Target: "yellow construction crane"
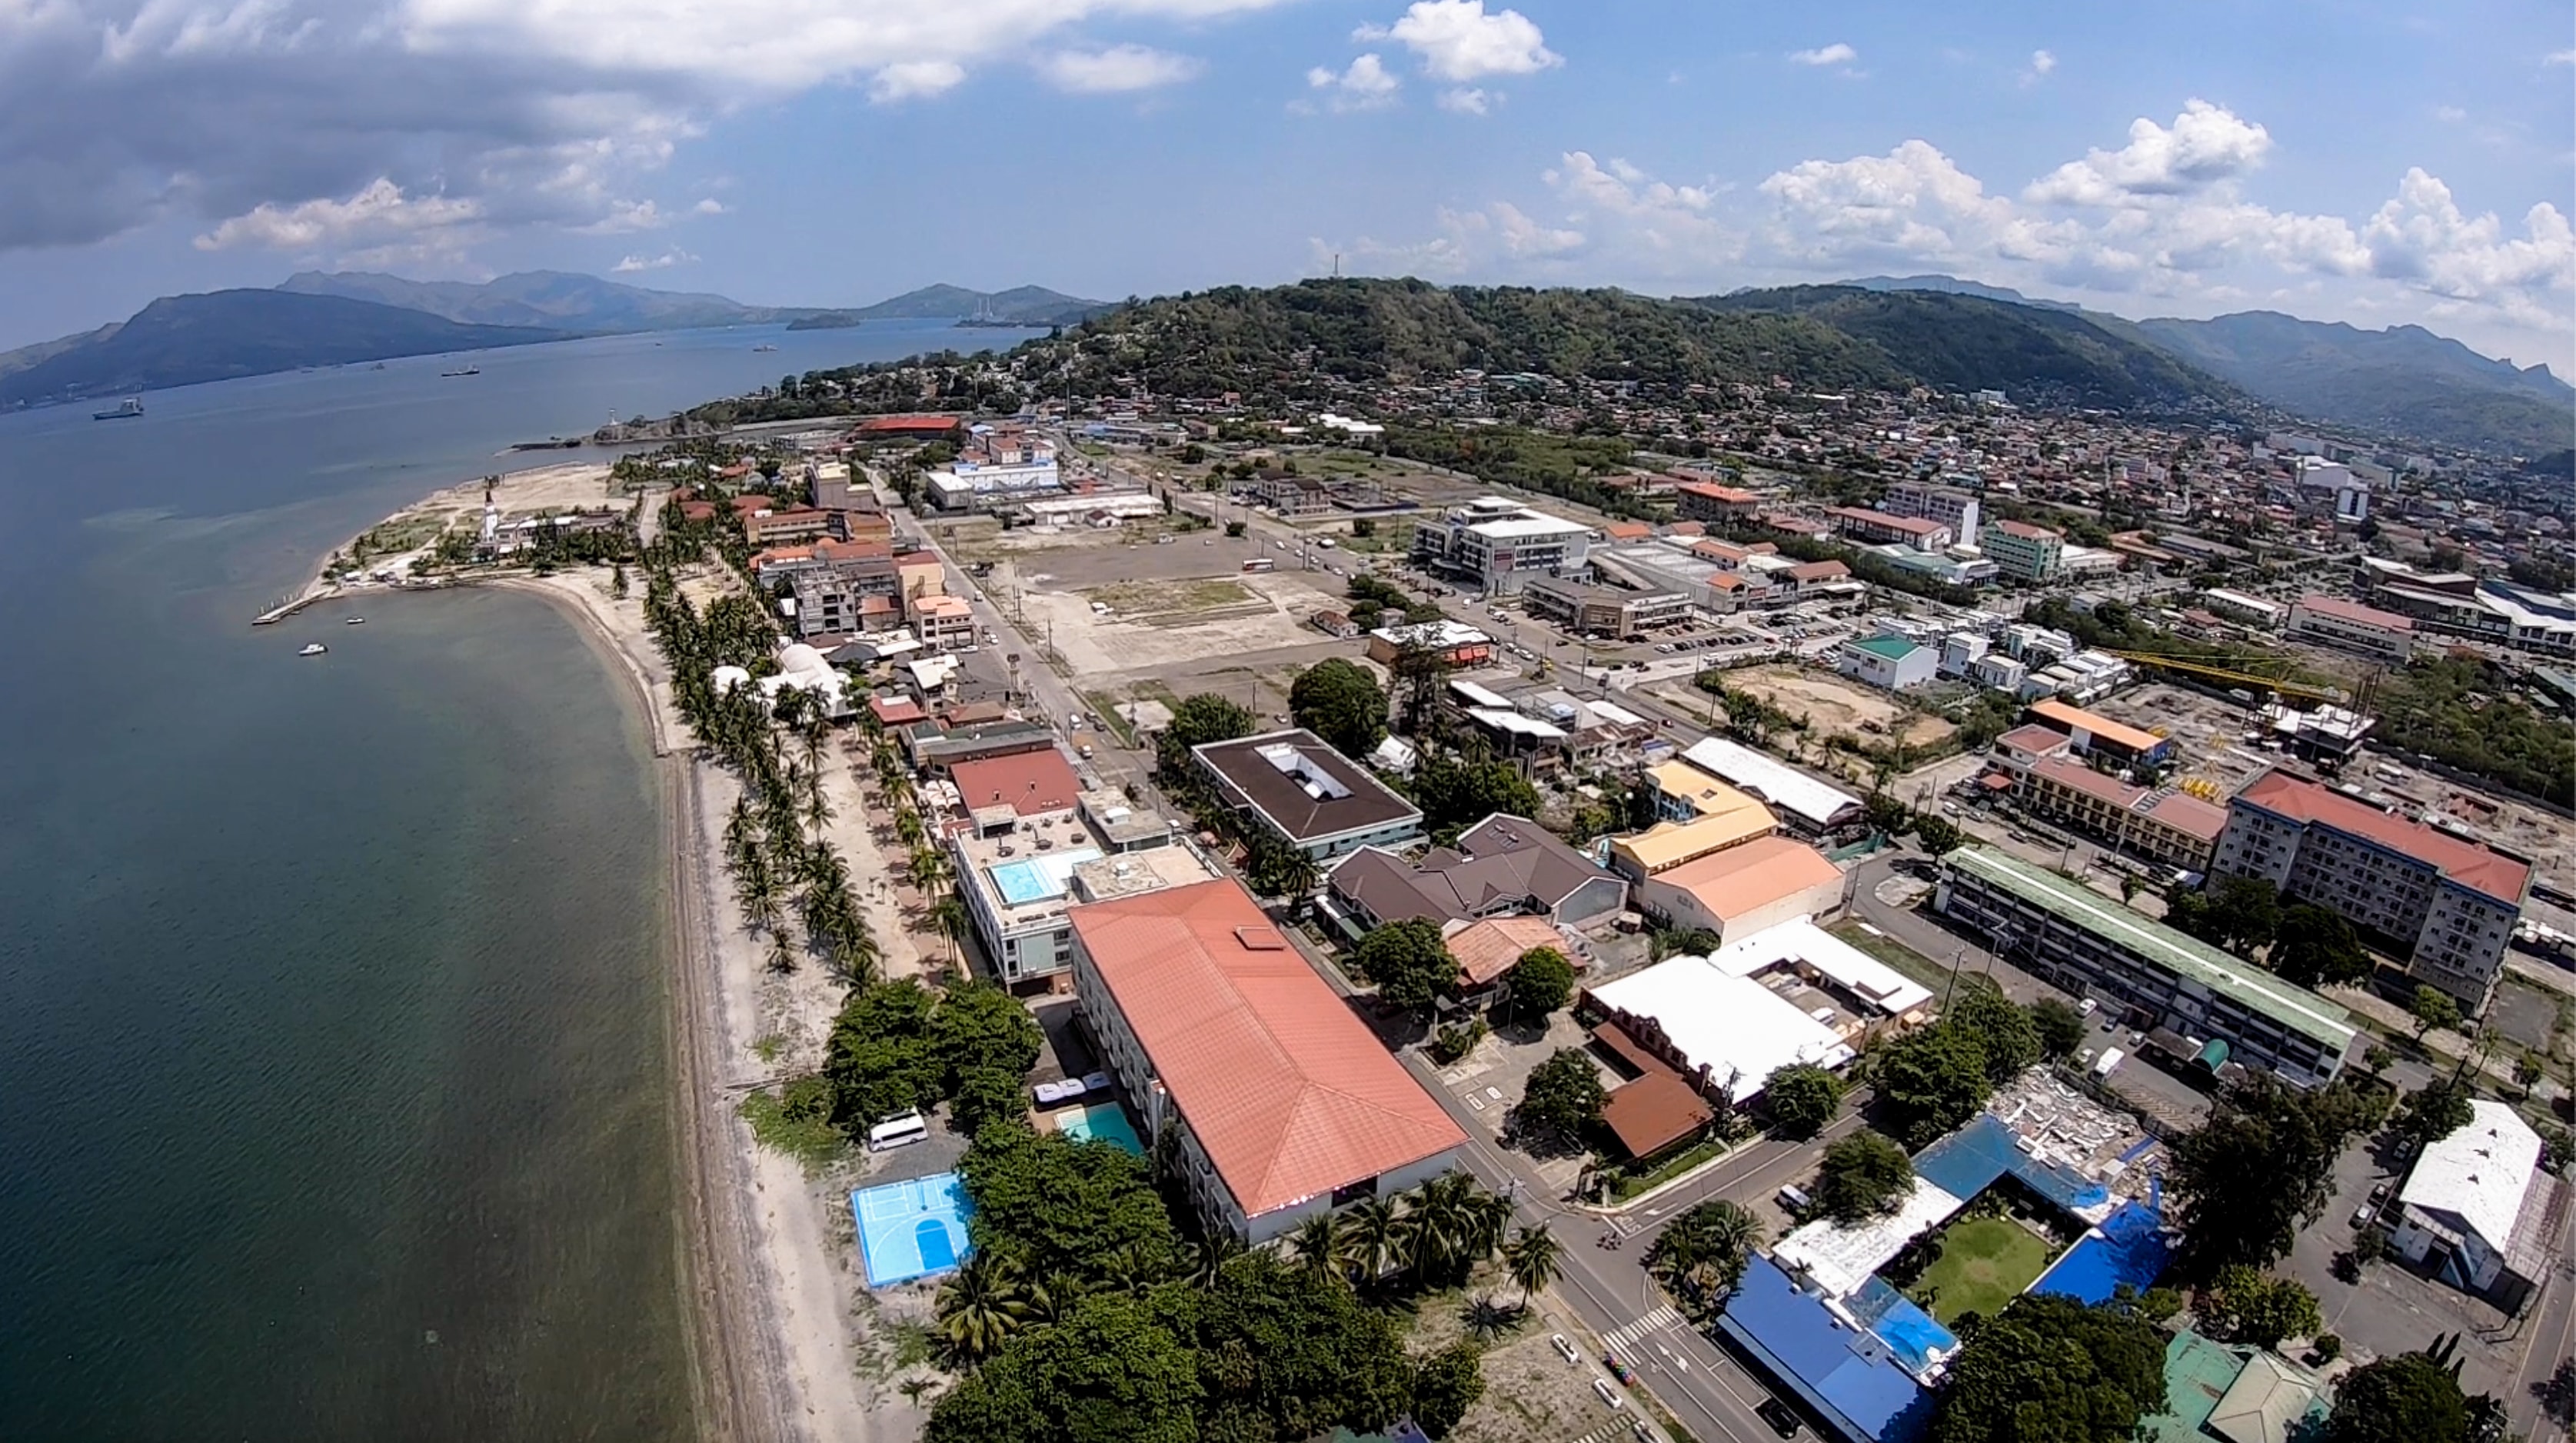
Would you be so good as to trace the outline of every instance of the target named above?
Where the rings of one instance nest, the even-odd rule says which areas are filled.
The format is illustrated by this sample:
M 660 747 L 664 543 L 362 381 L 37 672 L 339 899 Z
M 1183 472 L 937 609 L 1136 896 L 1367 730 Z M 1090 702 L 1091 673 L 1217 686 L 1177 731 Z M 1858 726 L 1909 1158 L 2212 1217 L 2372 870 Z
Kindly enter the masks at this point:
M 2113 655 L 2148 669 L 2175 673 L 2230 687 L 2276 694 L 2286 699 L 2295 699 L 2318 703 L 2333 703 L 2343 700 L 2343 693 L 2338 690 L 2295 682 L 2182 658 L 2144 652 L 2114 651 Z

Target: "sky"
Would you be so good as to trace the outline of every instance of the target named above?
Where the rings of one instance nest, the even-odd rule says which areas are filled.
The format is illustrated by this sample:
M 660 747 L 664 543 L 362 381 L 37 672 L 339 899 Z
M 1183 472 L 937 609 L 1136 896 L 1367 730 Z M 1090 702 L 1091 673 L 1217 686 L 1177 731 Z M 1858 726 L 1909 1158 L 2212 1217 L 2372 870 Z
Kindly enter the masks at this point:
M 276 283 L 296 269 L 366 269 L 457 280 L 552 267 L 771 304 L 858 305 L 933 281 L 996 289 L 1031 283 L 1100 299 L 1345 272 L 1480 283 L 1611 285 L 1670 295 L 1870 275 L 1944 272 L 2139 317 L 2269 309 L 2370 327 L 2417 323 L 2491 353 L 2576 376 L 2576 12 L 2562 0 L 2433 3 L 1749 4 L 1734 0 L 285 0 L 281 0 L 0 0 L 0 348 L 97 326 L 165 293 Z

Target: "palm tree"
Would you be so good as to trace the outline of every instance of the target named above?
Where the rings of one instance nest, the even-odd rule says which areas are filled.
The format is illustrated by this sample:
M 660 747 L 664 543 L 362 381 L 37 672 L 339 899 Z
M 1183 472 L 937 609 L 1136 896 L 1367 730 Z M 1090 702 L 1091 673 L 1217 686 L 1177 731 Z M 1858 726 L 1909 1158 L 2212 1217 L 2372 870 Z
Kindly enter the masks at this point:
M 1383 1198 L 1371 1198 L 1354 1207 L 1350 1212 L 1348 1229 L 1350 1238 L 1351 1260 L 1363 1280 L 1373 1283 L 1381 1277 L 1393 1261 L 1405 1229 L 1395 1201 Z
M 1522 1308 L 1527 1310 L 1535 1292 L 1549 1287 L 1563 1273 L 1563 1246 L 1545 1226 L 1517 1228 L 1502 1250 L 1506 1269 L 1513 1283 L 1523 1291 Z
M 1298 1263 L 1308 1270 L 1348 1280 L 1352 1236 L 1339 1214 L 1327 1211 L 1309 1218 L 1290 1233 L 1289 1240 Z
M 1520 1313 L 1526 1311 L 1526 1303 L 1518 1310 L 1507 1309 L 1498 1304 L 1489 1293 L 1479 1293 L 1461 1309 L 1461 1321 L 1468 1332 L 1478 1343 L 1488 1343 L 1511 1329 Z
M 966 906 L 953 890 L 937 898 L 930 910 L 930 920 L 948 940 L 948 959 L 953 966 L 958 961 L 960 945 L 968 924 L 969 918 Z
M 1246 1253 L 1247 1249 L 1243 1241 L 1230 1231 L 1211 1231 L 1202 1242 L 1189 1249 L 1189 1274 L 1193 1285 L 1201 1291 L 1213 1291 L 1226 1265 Z
M 1114 1250 L 1100 1260 L 1101 1290 L 1136 1295 L 1144 1294 L 1165 1279 L 1164 1272 L 1143 1248 L 1131 1243 Z
M 1739 1204 L 1721 1199 L 1696 1205 L 1678 1218 L 1652 1243 L 1645 1259 L 1650 1272 L 1694 1308 L 1705 1309 L 1721 1304 L 1740 1282 L 1748 1255 L 1762 1240 L 1760 1220 Z
M 977 1252 L 940 1289 L 937 1301 L 938 1331 L 953 1356 L 970 1367 L 997 1353 L 1011 1335 L 1019 1330 L 1031 1313 L 1030 1301 L 1020 1265 L 1010 1257 Z

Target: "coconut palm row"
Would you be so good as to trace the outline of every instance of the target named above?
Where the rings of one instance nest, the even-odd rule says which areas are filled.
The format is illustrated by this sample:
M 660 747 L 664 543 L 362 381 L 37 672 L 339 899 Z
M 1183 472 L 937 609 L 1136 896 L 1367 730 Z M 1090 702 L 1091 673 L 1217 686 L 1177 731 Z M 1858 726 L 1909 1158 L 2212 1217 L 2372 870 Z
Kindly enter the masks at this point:
M 1085 1297 L 1109 1294 L 1140 1296 L 1168 1283 L 1185 1283 L 1202 1291 L 1214 1289 L 1224 1265 L 1245 1250 L 1230 1234 L 1217 1234 L 1203 1244 L 1187 1245 L 1167 1267 L 1154 1255 L 1130 1245 L 1097 1261 L 1089 1278 L 1059 1274 L 1036 1280 L 1012 1254 L 986 1251 L 973 1254 L 941 1287 L 936 1300 L 936 1333 L 948 1363 L 969 1369 L 997 1354 L 1010 1339 L 1025 1330 L 1054 1325 Z
M 702 615 L 679 591 L 668 568 L 656 567 L 648 580 L 644 612 L 671 672 L 675 703 L 706 751 L 735 772 L 742 786 L 723 833 L 723 858 L 746 923 L 764 937 L 770 966 L 781 971 L 795 968 L 801 951 L 787 924 L 792 917 L 802 930 L 802 948 L 855 987 L 875 980 L 882 951 L 858 908 L 847 863 L 821 832 L 834 816 L 821 784 L 828 722 L 817 699 L 802 690 L 784 690 L 774 710 L 751 686 L 715 687 L 713 669 L 730 664 L 755 673 L 775 669 L 776 629 L 757 600 L 730 594 L 710 603 Z
M 1516 1285 L 1527 1295 L 1547 1286 L 1561 1273 L 1561 1249 L 1544 1228 L 1511 1228 L 1511 1204 L 1462 1173 L 1450 1173 L 1394 1198 L 1372 1198 L 1341 1212 L 1312 1216 L 1288 1235 L 1287 1242 L 1300 1266 L 1338 1278 L 1354 1288 L 1382 1291 L 1400 1281 L 1424 1289 L 1462 1282 L 1475 1265 L 1500 1253 Z
M 925 820 L 912 771 L 904 762 L 900 749 L 871 712 L 861 712 L 861 724 L 869 738 L 870 764 L 892 816 L 895 838 L 906 850 L 906 869 L 928 903 L 928 919 L 948 941 L 950 963 L 954 967 L 970 916 L 957 890 L 954 869 Z
M 1672 1294 L 1684 1312 L 1703 1320 L 1719 1311 L 1741 1281 L 1750 1254 L 1762 1244 L 1765 1232 L 1758 1218 L 1737 1202 L 1720 1199 L 1699 1204 L 1683 1213 L 1658 1235 L 1645 1255 L 1648 1271 Z

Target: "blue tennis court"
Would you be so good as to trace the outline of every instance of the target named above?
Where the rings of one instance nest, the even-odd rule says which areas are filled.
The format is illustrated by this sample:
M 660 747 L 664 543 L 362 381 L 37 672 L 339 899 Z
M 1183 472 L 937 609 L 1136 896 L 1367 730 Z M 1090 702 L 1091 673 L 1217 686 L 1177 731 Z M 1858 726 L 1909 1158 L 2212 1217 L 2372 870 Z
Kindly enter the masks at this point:
M 883 1287 L 951 1270 L 971 1251 L 966 1223 L 974 1209 L 954 1171 L 852 1191 L 851 1202 L 869 1286 Z
M 1120 1105 L 1112 1101 L 1058 1114 L 1055 1124 L 1059 1132 L 1076 1141 L 1094 1141 L 1112 1144 L 1140 1157 L 1145 1156 L 1145 1149 Z

